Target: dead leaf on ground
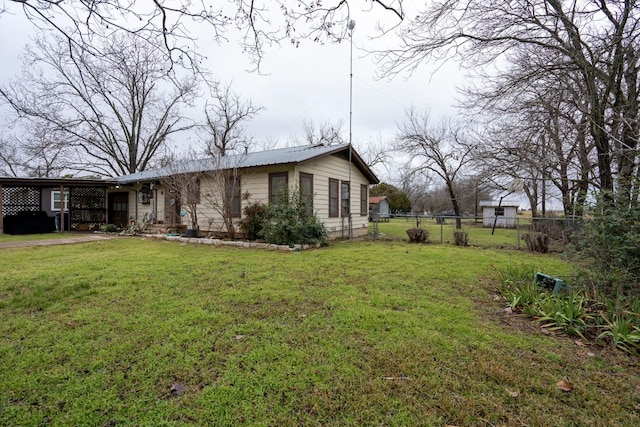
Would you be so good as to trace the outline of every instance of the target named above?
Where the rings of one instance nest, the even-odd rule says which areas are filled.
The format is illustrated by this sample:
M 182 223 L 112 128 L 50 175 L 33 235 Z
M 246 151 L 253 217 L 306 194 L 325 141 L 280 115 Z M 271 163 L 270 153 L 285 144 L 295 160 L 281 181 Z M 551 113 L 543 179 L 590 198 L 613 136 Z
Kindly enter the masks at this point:
M 567 392 L 571 391 L 573 389 L 573 385 L 566 376 L 565 376 L 563 380 L 559 381 L 556 385 L 557 388 L 559 388 L 564 391 Z
M 581 347 L 587 346 L 585 345 L 587 344 L 583 342 L 583 341 L 578 339 L 574 341 L 574 345 Z
M 178 383 L 174 383 L 176 384 L 173 384 L 170 390 L 171 395 L 180 396 L 184 394 L 187 388 L 184 384 Z
M 509 391 L 509 395 L 514 398 L 515 398 L 519 396 L 518 392 L 514 391 Z
M 551 335 L 551 333 L 548 329 L 544 328 L 541 328 L 540 331 L 542 333 L 545 335 Z

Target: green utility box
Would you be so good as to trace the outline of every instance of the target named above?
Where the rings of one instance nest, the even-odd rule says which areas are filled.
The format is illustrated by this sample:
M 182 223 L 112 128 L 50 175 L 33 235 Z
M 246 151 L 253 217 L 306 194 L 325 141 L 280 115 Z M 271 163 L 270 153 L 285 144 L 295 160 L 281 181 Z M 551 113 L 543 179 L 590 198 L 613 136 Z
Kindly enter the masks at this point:
M 537 272 L 534 278 L 534 283 L 539 285 L 547 289 L 552 289 L 553 294 L 556 294 L 565 289 L 568 289 L 563 280 L 559 278 L 551 276 L 545 273 Z

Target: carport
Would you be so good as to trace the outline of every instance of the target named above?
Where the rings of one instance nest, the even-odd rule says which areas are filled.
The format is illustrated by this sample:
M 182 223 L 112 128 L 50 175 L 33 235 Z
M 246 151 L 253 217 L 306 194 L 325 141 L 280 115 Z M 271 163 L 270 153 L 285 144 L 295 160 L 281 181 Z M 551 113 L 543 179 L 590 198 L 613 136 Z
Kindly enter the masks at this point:
M 92 178 L 28 178 L 0 177 L 0 233 L 15 234 L 29 234 L 69 230 L 86 231 L 99 229 L 102 224 L 107 224 L 107 190 L 117 183 L 113 180 L 98 179 Z

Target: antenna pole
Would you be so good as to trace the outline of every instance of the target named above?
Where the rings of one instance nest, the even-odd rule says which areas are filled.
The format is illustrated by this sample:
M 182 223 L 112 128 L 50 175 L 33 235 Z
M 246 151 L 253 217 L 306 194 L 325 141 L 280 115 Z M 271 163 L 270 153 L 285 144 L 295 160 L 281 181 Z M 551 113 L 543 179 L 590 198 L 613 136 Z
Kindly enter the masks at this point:
M 348 179 L 349 185 L 349 199 L 348 222 L 348 237 L 350 240 L 353 236 L 352 225 L 352 215 L 351 211 L 352 199 L 352 127 L 353 105 L 353 31 L 355 27 L 355 21 L 352 19 L 348 21 L 347 27 L 350 32 L 350 67 L 349 112 L 349 149 L 348 153 L 349 169 L 349 175 Z

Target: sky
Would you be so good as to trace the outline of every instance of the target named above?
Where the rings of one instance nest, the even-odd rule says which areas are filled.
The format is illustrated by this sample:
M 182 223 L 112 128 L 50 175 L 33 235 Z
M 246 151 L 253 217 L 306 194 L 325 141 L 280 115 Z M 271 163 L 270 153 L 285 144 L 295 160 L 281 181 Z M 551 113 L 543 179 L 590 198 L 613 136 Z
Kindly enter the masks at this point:
M 376 80 L 376 65 L 372 56 L 366 56 L 361 47 L 372 48 L 379 41 L 372 41 L 376 20 L 386 18 L 374 13 L 351 9 L 351 17 L 357 22 L 353 34 L 353 56 L 350 55 L 350 45 L 348 41 L 337 44 L 319 44 L 306 40 L 297 48 L 289 44 L 267 48 L 261 74 L 247 71 L 252 65 L 235 40 L 219 43 L 213 43 L 206 28 L 195 28 L 201 52 L 208 57 L 203 65 L 211 71 L 215 80 L 225 83 L 231 83 L 232 89 L 244 99 L 250 99 L 256 105 L 265 108 L 247 126 L 249 133 L 257 140 L 277 141 L 279 146 L 304 136 L 304 121 L 342 123 L 345 137 L 349 136 L 349 88 L 353 84 L 352 131 L 354 146 L 363 148 L 371 140 L 386 140 L 392 138 L 408 107 L 428 108 L 434 118 L 455 113 L 456 86 L 462 84 L 465 74 L 452 62 L 437 69 L 435 65 L 423 66 L 412 75 L 401 75 L 390 80 Z M 0 14 L 0 57 L 4 59 L 0 71 L 0 85 L 19 74 L 21 67 L 19 56 L 34 28 L 22 15 L 21 9 L 10 4 L 13 14 Z M 187 145 L 197 142 L 195 135 L 188 135 L 176 143 Z M 388 171 L 376 170 L 383 180 Z M 349 77 L 351 60 L 353 67 L 353 79 Z

